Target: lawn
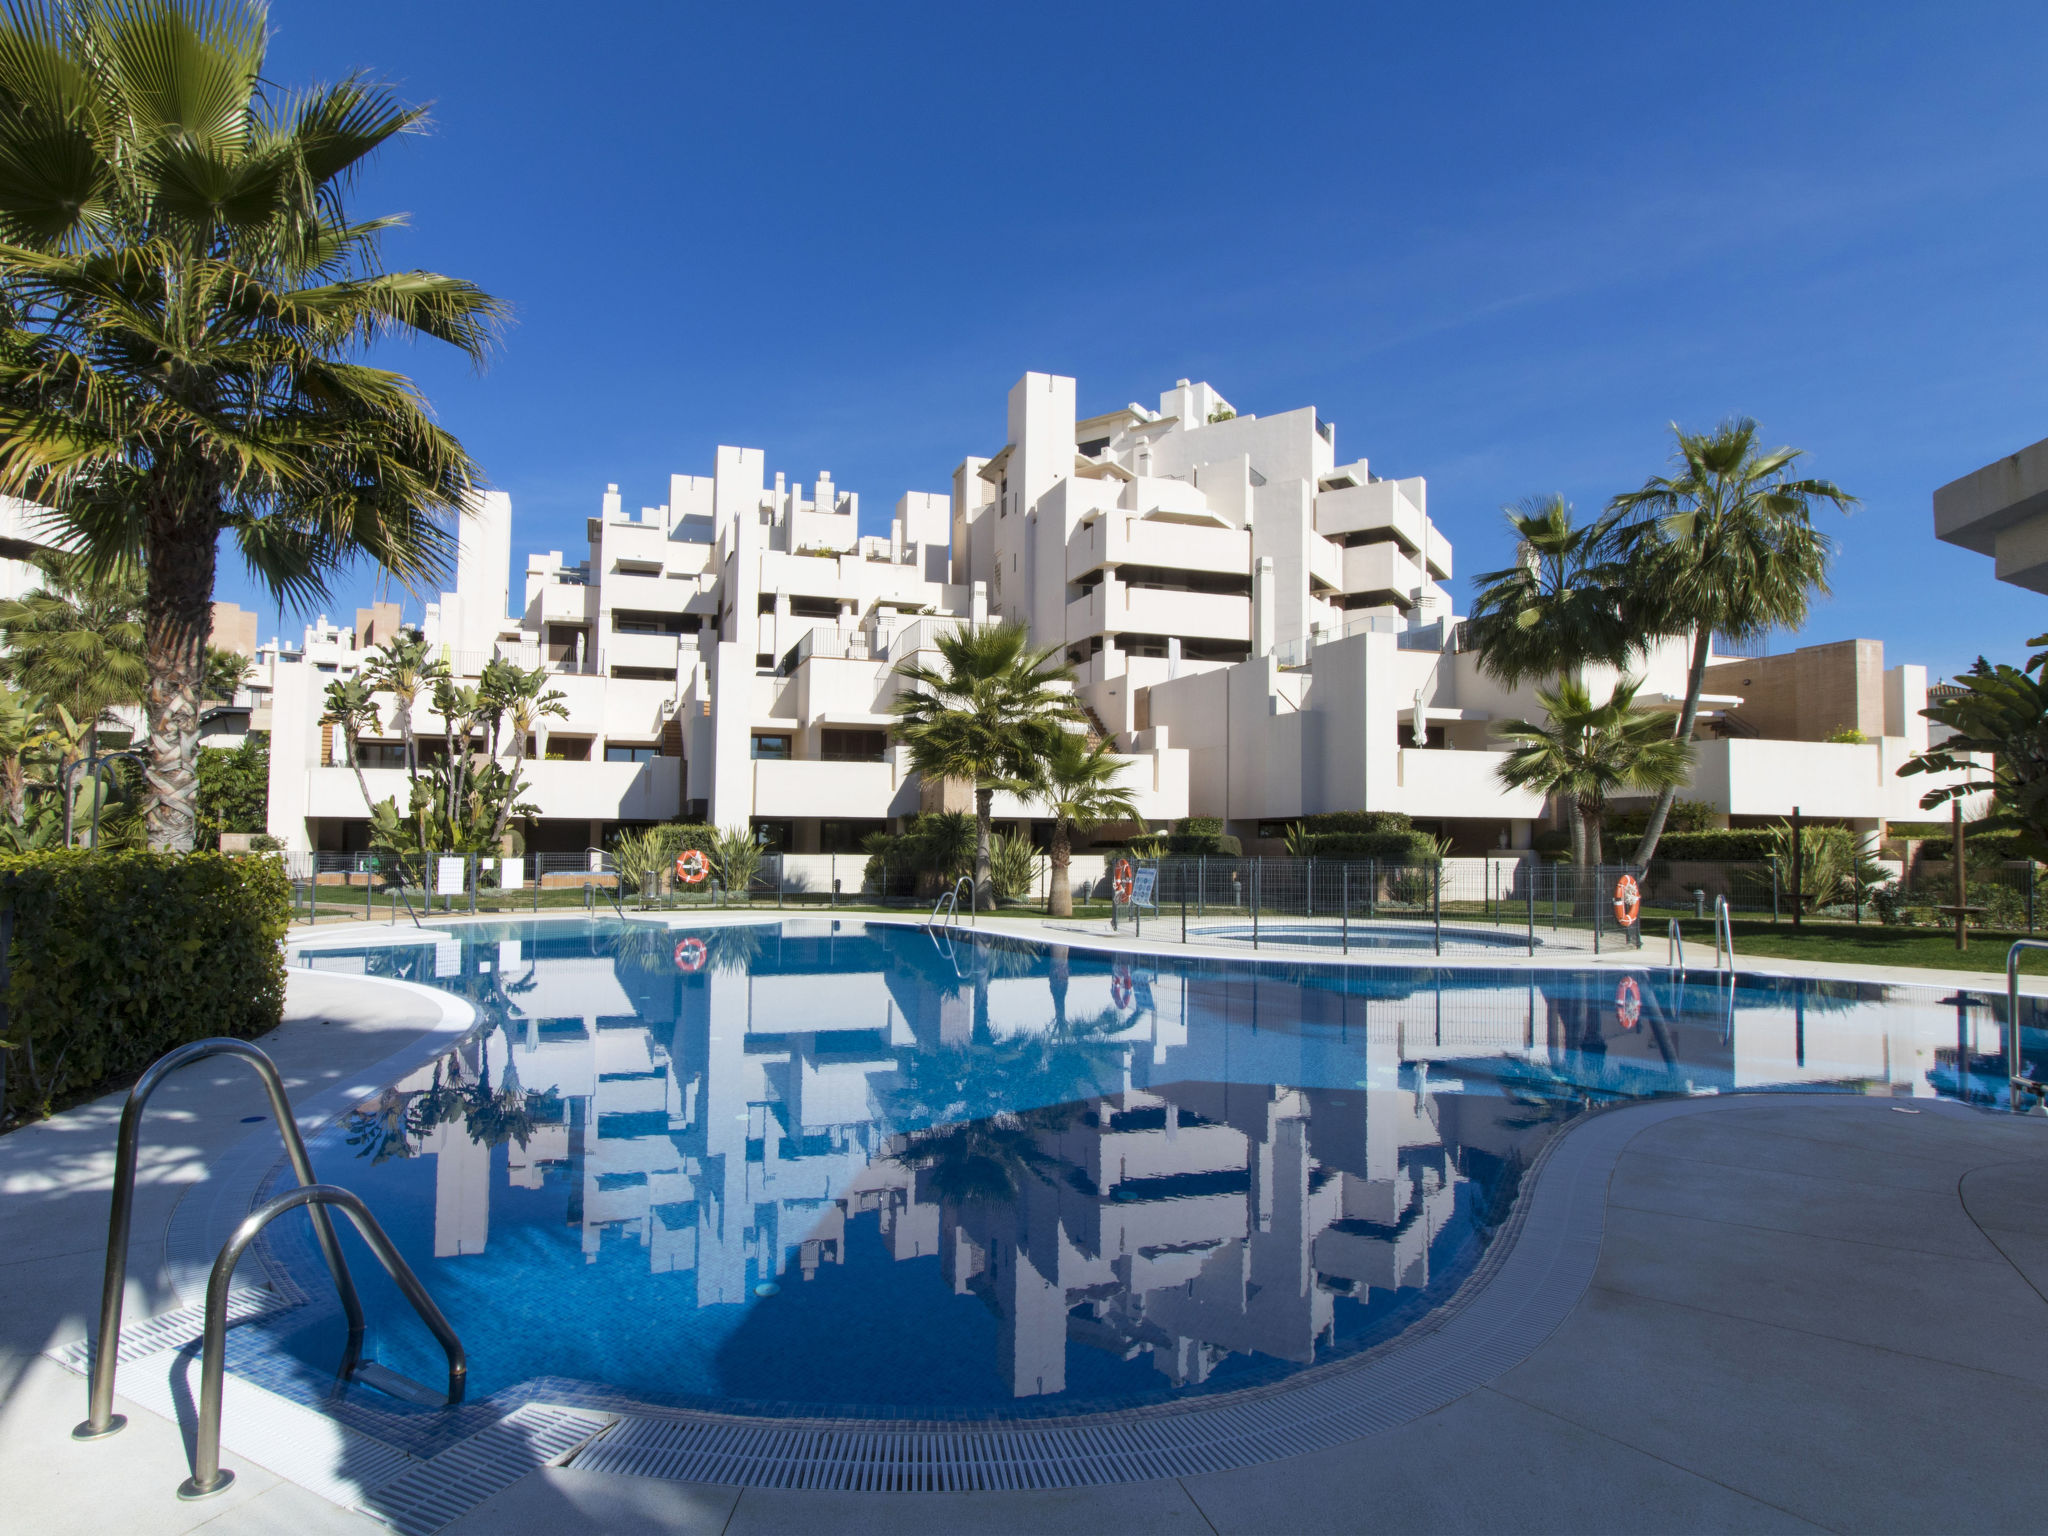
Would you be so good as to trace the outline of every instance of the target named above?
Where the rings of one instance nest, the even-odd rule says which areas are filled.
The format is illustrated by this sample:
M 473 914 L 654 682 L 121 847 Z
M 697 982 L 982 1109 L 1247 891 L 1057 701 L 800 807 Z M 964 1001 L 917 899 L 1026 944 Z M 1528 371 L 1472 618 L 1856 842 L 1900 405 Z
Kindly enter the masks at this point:
M 1971 931 L 1967 952 L 1957 952 L 1952 931 L 1865 923 L 1861 925 L 1809 921 L 1797 932 L 1788 923 L 1737 919 L 1732 924 L 1736 951 L 1741 958 L 1802 959 L 1843 963 L 2002 972 L 2011 941 L 2029 936 L 2024 932 Z M 1714 940 L 1712 920 L 1682 919 L 1682 930 L 1689 950 L 1702 950 L 1711 957 Z M 2048 950 L 2023 953 L 2021 969 L 2024 974 L 2048 974 Z M 1661 921 L 1644 923 L 1645 947 L 1654 948 L 1662 944 Z

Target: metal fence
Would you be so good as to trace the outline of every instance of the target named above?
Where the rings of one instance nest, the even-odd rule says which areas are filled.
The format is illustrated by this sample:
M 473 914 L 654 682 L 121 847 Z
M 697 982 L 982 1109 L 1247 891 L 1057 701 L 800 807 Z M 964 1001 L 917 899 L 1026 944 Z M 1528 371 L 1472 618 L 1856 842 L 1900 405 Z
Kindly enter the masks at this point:
M 1119 868 L 1112 876 L 1111 930 L 1172 940 L 1329 954 L 1373 949 L 1534 953 L 1540 949 L 1599 950 L 1641 944 L 1641 872 L 1623 865 L 1582 869 L 1530 860 L 1465 860 L 1428 864 L 1302 859 L 1196 857 L 1131 861 L 1128 884 Z

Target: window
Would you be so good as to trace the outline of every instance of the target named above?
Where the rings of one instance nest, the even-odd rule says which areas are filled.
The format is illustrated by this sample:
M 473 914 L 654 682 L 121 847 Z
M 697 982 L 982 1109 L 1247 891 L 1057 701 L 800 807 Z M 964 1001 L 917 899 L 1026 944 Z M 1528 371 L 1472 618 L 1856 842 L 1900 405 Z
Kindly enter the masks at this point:
M 763 615 L 772 615 L 775 611 L 776 596 L 771 593 L 763 593 L 758 595 L 757 606 L 757 613 Z
M 751 755 L 754 760 L 789 761 L 793 755 L 793 737 L 787 734 L 756 734 L 751 739 Z
M 887 734 L 881 729 L 843 729 L 825 728 L 822 733 L 822 757 L 825 761 L 848 762 L 880 762 L 886 759 Z
M 782 820 L 764 820 L 756 817 L 751 824 L 757 845 L 767 852 L 780 853 L 788 851 L 793 841 L 793 822 Z
M 604 757 L 606 762 L 638 763 L 652 761 L 661 754 L 657 745 L 606 743 Z
M 593 739 L 588 737 L 568 737 L 556 735 L 547 740 L 545 759 L 552 760 L 587 762 L 590 758 Z
M 771 653 L 757 653 L 756 660 L 757 671 L 764 672 L 773 672 L 775 668 L 775 656 Z
M 615 679 L 662 681 L 673 681 L 677 674 L 674 668 L 654 668 L 616 665 L 611 668 L 610 675 Z
M 842 610 L 838 600 L 830 598 L 792 596 L 789 600 L 790 613 L 792 617 L 838 619 Z
M 405 757 L 402 743 L 359 742 L 357 748 L 357 764 L 364 768 L 405 768 Z
M 1094 458 L 1106 451 L 1112 439 L 1108 437 L 1102 437 L 1084 442 L 1077 445 L 1077 453 L 1083 457 Z
M 697 632 L 702 622 L 696 615 L 627 610 L 613 610 L 613 631 L 620 633 L 637 633 L 678 635 Z
M 819 822 L 819 852 L 827 854 L 849 854 L 859 852 L 866 838 L 876 833 L 887 832 L 886 820 L 840 820 L 826 819 Z

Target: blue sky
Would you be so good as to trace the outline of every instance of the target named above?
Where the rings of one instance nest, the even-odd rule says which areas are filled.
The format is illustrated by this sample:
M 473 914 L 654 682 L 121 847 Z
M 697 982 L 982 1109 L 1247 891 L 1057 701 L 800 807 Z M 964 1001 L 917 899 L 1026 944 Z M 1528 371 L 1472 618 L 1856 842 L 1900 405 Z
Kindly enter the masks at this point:
M 1693 427 L 1745 412 L 1864 502 L 1852 518 L 1826 517 L 1842 543 L 1833 599 L 1815 610 L 1806 639 L 1870 636 L 1944 674 L 2048 629 L 2048 600 L 1994 583 L 1989 561 L 1932 540 L 1932 488 L 2048 433 L 2048 327 L 2039 304 L 2048 245 L 2048 11 L 2037 5 L 1408 6 L 898 7 L 493 3 L 277 0 L 270 74 L 284 85 L 366 69 L 433 107 L 433 129 L 388 151 L 359 189 L 358 211 L 411 214 L 387 259 L 473 278 L 516 308 L 502 351 L 482 376 L 427 349 L 392 351 L 515 505 L 514 548 L 578 551 L 607 481 L 633 506 L 665 500 L 669 472 L 707 473 L 718 442 L 766 448 L 770 467 L 807 482 L 827 468 L 879 532 L 904 489 L 943 490 L 958 458 L 1002 445 L 1004 392 L 1028 368 L 1077 375 L 1084 414 L 1206 377 L 1244 411 L 1315 406 L 1337 424 L 1339 455 L 1429 480 L 1430 513 L 1456 545 L 1461 608 L 1471 574 L 1506 562 L 1501 504 L 1557 490 L 1588 510 L 1662 468 L 1672 419 Z M 228 555 L 218 594 L 277 614 Z M 345 615 L 371 591 L 369 573 L 338 588 L 330 611 Z

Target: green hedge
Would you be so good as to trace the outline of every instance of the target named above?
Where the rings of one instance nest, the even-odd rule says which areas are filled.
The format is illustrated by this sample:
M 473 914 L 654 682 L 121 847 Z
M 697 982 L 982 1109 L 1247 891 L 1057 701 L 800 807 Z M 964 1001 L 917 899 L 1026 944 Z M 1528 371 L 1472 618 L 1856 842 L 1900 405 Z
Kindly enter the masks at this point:
M 1965 836 L 1970 862 L 1980 859 L 1992 861 L 2023 860 L 2029 857 L 2030 841 L 2024 832 L 2013 829 L 1998 829 L 1979 833 L 1966 832 Z M 1939 838 L 1926 838 L 1918 843 L 1918 859 L 1945 862 L 1952 858 L 1953 836 L 1944 836 Z
M 1655 856 L 1659 860 L 1682 861 L 1752 861 L 1769 859 L 1777 849 L 1772 831 L 1763 827 L 1667 833 L 1660 838 Z
M 1347 811 L 1315 814 L 1296 818 L 1307 833 L 1314 835 L 1409 833 L 1414 827 L 1409 813 L 1378 811 Z
M 1425 834 L 1402 830 L 1374 832 L 1337 832 L 1313 834 L 1306 838 L 1304 852 L 1307 857 L 1352 860 L 1374 859 L 1387 863 L 1410 864 L 1436 864 L 1438 860 L 1435 842 Z
M 212 853 L 173 855 L 134 851 L 73 851 L 0 858 L 0 873 L 15 914 L 8 1000 L 6 1109 L 17 1114 L 38 1114 L 110 1080 L 137 1072 L 175 1046 L 210 1036 L 256 1037 L 278 1026 L 283 1012 L 285 969 L 281 945 L 288 921 L 291 889 L 279 859 L 231 859 Z
M 1223 832 L 1223 819 L 1210 817 L 1189 817 L 1180 820 L 1165 840 L 1167 854 L 1179 856 L 1209 856 L 1242 857 L 1242 847 L 1239 839 Z

